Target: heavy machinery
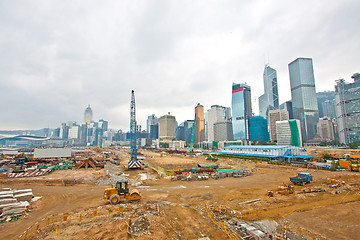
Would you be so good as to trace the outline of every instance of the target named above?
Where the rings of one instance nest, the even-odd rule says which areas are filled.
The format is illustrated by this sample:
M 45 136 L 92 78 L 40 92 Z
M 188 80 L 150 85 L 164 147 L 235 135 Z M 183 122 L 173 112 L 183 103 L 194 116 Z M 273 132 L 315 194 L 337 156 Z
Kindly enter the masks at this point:
M 359 168 L 360 162 L 359 160 L 351 160 L 351 161 L 348 168 L 349 171 L 355 171 L 359 172 Z
M 286 195 L 293 194 L 294 192 L 294 186 L 290 183 L 288 184 L 283 184 L 282 186 L 278 186 L 278 188 L 276 192 L 277 194 Z M 275 195 L 275 191 L 268 191 L 267 194 L 267 196 L 272 197 L 276 196 Z
M 137 142 L 136 133 L 137 129 L 136 118 L 135 101 L 134 90 L 132 90 L 131 95 L 130 114 L 130 159 L 128 163 L 128 165 L 126 169 L 143 169 L 143 167 L 142 163 L 137 157 Z
M 115 187 L 111 188 L 108 188 L 104 190 L 104 194 L 103 198 L 110 201 L 111 204 L 114 205 L 118 204 L 121 200 L 134 201 L 139 200 L 141 199 L 141 195 L 139 191 L 135 189 L 131 191 L 129 191 L 128 185 L 128 181 L 120 181 L 116 183 Z
M 284 184 L 283 186 L 279 186 L 278 189 L 277 193 L 282 195 L 286 195 L 294 193 L 294 187 L 291 183 L 289 184 Z
M 311 174 L 309 173 L 298 173 L 298 176 L 296 177 L 290 177 L 290 180 L 293 184 L 298 185 L 304 185 L 310 183 L 313 179 Z

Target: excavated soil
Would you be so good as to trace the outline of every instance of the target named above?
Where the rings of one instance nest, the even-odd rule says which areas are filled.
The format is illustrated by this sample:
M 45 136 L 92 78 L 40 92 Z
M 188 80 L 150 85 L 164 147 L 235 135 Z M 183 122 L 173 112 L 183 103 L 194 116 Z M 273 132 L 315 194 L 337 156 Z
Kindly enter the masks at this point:
M 360 198 L 359 191 L 351 191 L 343 189 L 333 190 L 324 185 L 322 179 L 328 177 L 335 178 L 348 183 L 360 184 L 359 174 L 346 172 L 335 172 L 271 165 L 227 158 L 217 161 L 221 167 L 245 168 L 252 170 L 252 176 L 237 178 L 211 179 L 203 181 L 171 181 L 167 178 L 161 178 L 151 169 L 129 171 L 125 172 L 131 180 L 131 189 L 137 188 L 142 193 L 142 198 L 138 204 L 159 204 L 161 212 L 157 215 L 149 213 L 145 214 L 149 224 L 149 229 L 135 239 L 196 239 L 207 236 L 211 239 L 226 239 L 226 235 L 211 222 L 204 210 L 205 204 L 222 205 L 241 211 L 253 211 L 243 219 L 253 221 L 265 219 L 288 223 L 293 226 L 308 230 L 308 235 L 304 237 L 310 239 L 312 235 L 316 234 L 327 239 L 360 239 L 359 227 L 360 211 L 356 211 L 360 206 Z M 110 205 L 107 201 L 102 199 L 103 191 L 107 186 L 93 184 L 100 178 L 108 178 L 104 170 L 83 169 L 57 171 L 47 176 L 41 177 L 41 181 L 37 178 L 29 178 L 22 180 L 1 181 L 0 187 L 10 187 L 15 189 L 32 188 L 35 196 L 43 197 L 32 205 L 27 215 L 14 222 L 0 224 L 0 239 L 16 239 L 30 226 L 50 215 L 75 213 L 86 209 Z M 139 216 L 126 215 L 122 216 L 111 215 L 89 219 L 80 223 L 67 223 L 49 226 L 30 238 L 35 239 L 134 239 L 127 233 L 128 225 L 135 223 Z M 306 187 L 320 187 L 327 188 L 327 192 L 300 194 L 280 195 L 276 194 L 272 199 L 265 194 L 270 190 L 276 191 L 278 186 L 289 182 L 289 177 L 294 176 L 299 172 L 309 172 L 313 175 L 314 181 Z M 153 161 L 157 159 L 165 164 L 171 164 L 176 158 L 176 165 L 182 156 L 170 157 L 152 153 L 146 160 Z M 107 169 L 113 173 L 119 174 L 125 171 L 123 165 L 127 162 L 126 154 L 120 153 L 121 165 L 112 165 Z M 73 177 L 78 183 L 72 186 L 63 186 L 60 181 Z M 260 200 L 246 205 L 241 203 L 256 199 Z M 302 190 L 303 186 L 295 186 L 295 192 Z M 195 161 L 203 161 L 204 157 L 195 157 Z M 152 176 L 144 180 L 140 176 Z M 50 181 L 58 181 L 60 184 L 54 184 Z

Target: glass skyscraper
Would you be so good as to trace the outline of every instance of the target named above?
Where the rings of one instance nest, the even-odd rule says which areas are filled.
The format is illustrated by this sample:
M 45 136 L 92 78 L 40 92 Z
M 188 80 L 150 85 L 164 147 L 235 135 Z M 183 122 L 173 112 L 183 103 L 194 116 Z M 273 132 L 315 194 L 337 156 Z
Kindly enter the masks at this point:
M 233 83 L 232 88 L 232 116 L 233 134 L 234 140 L 249 140 L 249 119 L 252 114 L 251 99 L 251 91 L 250 86 L 245 84 L 241 84 Z
M 346 83 L 344 79 L 337 80 L 337 84 L 335 87 L 335 106 L 337 122 L 338 126 L 339 136 L 340 143 L 347 144 L 355 142 L 360 142 L 360 74 L 356 72 L 352 77 L 355 81 L 352 83 Z
M 294 119 L 298 119 L 300 120 L 302 136 L 304 140 L 311 139 L 316 135 L 317 129 L 317 124 L 319 120 L 318 106 L 316 94 L 314 74 L 313 67 L 313 63 L 311 58 L 298 58 L 292 62 L 288 65 L 289 69 L 290 80 L 292 100 L 293 115 Z
M 266 119 L 264 117 L 260 116 L 254 116 L 249 118 L 249 140 L 252 141 L 256 140 L 257 141 L 261 141 L 268 142 L 270 139 L 268 128 L 268 123 Z
M 316 93 L 317 97 L 318 104 L 319 118 L 327 117 L 334 118 L 335 118 L 335 109 L 334 92 L 332 91 L 327 91 L 323 92 L 320 92 Z
M 277 78 L 277 74 L 276 70 L 266 65 L 264 71 L 263 75 L 264 87 L 264 94 L 259 97 L 259 115 L 267 119 L 268 117 L 268 111 L 270 110 L 279 109 L 278 90 Z

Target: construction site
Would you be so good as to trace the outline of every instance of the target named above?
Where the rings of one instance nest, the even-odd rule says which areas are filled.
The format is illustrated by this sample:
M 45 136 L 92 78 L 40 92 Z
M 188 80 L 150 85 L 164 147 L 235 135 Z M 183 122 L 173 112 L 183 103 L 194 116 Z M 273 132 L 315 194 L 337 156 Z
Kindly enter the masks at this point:
M 197 239 L 201 240 L 218 239 L 360 239 L 360 211 L 360 175 L 357 162 L 348 161 L 348 169 L 339 166 L 330 168 L 318 161 L 297 163 L 265 158 L 251 158 L 234 154 L 218 154 L 214 156 L 206 152 L 194 152 L 191 145 L 188 151 L 176 151 L 165 149 L 138 149 L 136 134 L 136 121 L 134 92 L 132 91 L 130 118 L 130 146 L 124 147 L 84 148 L 80 149 L 60 148 L 38 149 L 15 153 L 2 153 L 0 164 L 0 239 Z M 278 147 L 262 147 L 267 151 L 291 151 Z M 254 151 L 255 148 L 247 147 L 246 151 Z M 231 151 L 241 151 L 235 148 Z
M 217 168 L 199 170 L 198 164 L 210 162 L 202 155 L 179 154 L 142 150 L 144 169 L 126 170 L 130 157 L 129 149 L 88 149 L 81 154 L 88 159 L 69 168 L 58 169 L 41 176 L 31 176 L 5 177 L 1 178 L 2 223 L 0 227 L 0 239 L 7 239 L 179 239 L 341 239 L 359 239 L 359 213 L 360 197 L 359 192 L 360 176 L 358 172 L 307 169 L 252 161 L 229 157 L 220 157 L 216 162 Z M 114 205 L 104 197 L 104 190 L 124 180 L 128 181 L 130 191 L 137 190 L 142 197 L 134 201 L 125 199 Z M 290 184 L 290 178 L 302 172 L 311 173 L 312 180 L 304 185 Z M 24 205 L 21 211 L 18 207 L 5 211 L 4 205 L 13 204 L 16 200 Z M 9 198 L 16 199 L 10 202 L 2 201 Z M 18 197 L 23 190 L 23 199 Z M 186 176 L 177 178 L 180 174 Z

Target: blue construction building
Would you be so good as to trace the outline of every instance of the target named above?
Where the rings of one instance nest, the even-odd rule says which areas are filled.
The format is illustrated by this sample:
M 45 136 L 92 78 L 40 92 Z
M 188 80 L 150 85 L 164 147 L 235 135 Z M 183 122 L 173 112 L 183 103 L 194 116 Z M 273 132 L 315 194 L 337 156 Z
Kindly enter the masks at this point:
M 218 154 L 222 154 L 242 156 L 252 157 L 267 158 L 271 160 L 283 161 L 290 162 L 302 162 L 307 161 L 313 159 L 313 157 L 308 155 L 306 149 L 301 147 L 289 146 L 285 146 L 263 145 L 242 145 L 240 146 L 228 146 L 223 148 Z
M 261 141 L 268 142 L 270 139 L 269 131 L 268 130 L 268 123 L 266 118 L 259 116 L 254 116 L 249 118 L 249 140 L 252 141 Z

